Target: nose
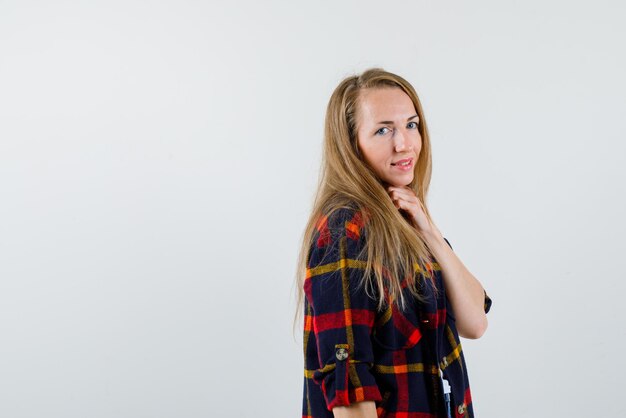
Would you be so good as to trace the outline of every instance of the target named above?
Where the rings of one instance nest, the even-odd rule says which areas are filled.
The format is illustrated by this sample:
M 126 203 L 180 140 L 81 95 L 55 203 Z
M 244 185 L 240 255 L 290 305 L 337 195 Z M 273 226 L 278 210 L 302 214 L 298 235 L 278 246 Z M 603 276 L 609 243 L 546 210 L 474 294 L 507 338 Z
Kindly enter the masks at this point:
M 400 152 L 405 151 L 412 148 L 412 146 L 408 137 L 407 133 L 402 130 L 397 130 L 396 133 L 394 140 L 394 147 L 396 152 Z

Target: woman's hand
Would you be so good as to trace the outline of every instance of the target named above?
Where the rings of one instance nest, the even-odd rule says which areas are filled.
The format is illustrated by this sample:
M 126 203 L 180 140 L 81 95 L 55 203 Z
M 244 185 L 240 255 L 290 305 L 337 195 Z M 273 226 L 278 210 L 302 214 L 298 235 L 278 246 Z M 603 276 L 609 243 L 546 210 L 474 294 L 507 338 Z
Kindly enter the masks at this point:
M 484 308 L 485 294 L 482 285 L 468 270 L 446 242 L 440 232 L 435 225 L 430 223 L 425 213 L 423 205 L 411 188 L 405 187 L 388 186 L 387 191 L 397 209 L 406 212 L 413 226 L 421 231 L 425 242 L 441 268 L 445 284 L 446 292 L 456 316 L 456 324 L 458 332 L 461 337 L 474 339 L 480 338 L 487 328 L 487 320 Z
M 430 222 L 426 216 L 423 204 L 415 194 L 413 190 L 407 186 L 403 187 L 387 186 L 387 191 L 396 208 L 403 211 L 408 215 L 413 226 L 420 231 L 424 233 L 431 233 L 435 228 Z

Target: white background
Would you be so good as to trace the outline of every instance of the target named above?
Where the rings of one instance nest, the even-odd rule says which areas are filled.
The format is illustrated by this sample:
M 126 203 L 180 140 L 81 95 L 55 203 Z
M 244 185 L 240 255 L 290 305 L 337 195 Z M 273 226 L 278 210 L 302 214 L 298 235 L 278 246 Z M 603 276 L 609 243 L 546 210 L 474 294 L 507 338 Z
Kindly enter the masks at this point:
M 300 331 L 291 332 L 295 262 L 318 174 L 325 107 L 332 91 L 342 78 L 375 65 L 399 74 L 414 84 L 423 103 L 433 145 L 433 174 L 429 204 L 438 227 L 493 299 L 488 331 L 480 340 L 463 340 L 477 417 L 603 417 L 623 414 L 625 256 L 625 205 L 626 7 L 619 1 L 344 1 L 304 2 L 110 1 L 0 1 L 0 416 L 4 418 L 193 417 L 297 417 L 301 413 L 303 365 Z

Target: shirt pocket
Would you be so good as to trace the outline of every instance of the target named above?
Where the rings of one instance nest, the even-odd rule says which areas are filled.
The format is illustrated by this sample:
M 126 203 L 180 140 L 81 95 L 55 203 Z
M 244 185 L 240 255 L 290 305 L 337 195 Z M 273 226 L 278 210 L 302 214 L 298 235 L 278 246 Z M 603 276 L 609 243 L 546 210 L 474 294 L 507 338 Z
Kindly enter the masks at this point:
M 387 350 L 395 350 L 408 349 L 416 345 L 422 339 L 422 333 L 420 329 L 418 319 L 415 310 L 410 308 L 405 311 L 400 311 L 395 305 L 387 308 L 377 319 L 372 330 L 372 339 L 375 344 L 380 347 Z

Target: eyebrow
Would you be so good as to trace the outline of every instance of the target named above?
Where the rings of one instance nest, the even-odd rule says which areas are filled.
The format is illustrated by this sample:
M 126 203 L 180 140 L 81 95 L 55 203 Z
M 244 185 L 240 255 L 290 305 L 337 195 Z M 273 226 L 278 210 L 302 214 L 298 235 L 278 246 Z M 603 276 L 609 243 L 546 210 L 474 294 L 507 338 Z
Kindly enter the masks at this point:
M 393 121 L 381 121 L 376 124 L 393 124 Z M 410 121 L 415 118 L 419 116 L 418 115 L 417 113 L 416 115 L 412 116 L 407 119 L 407 121 Z

